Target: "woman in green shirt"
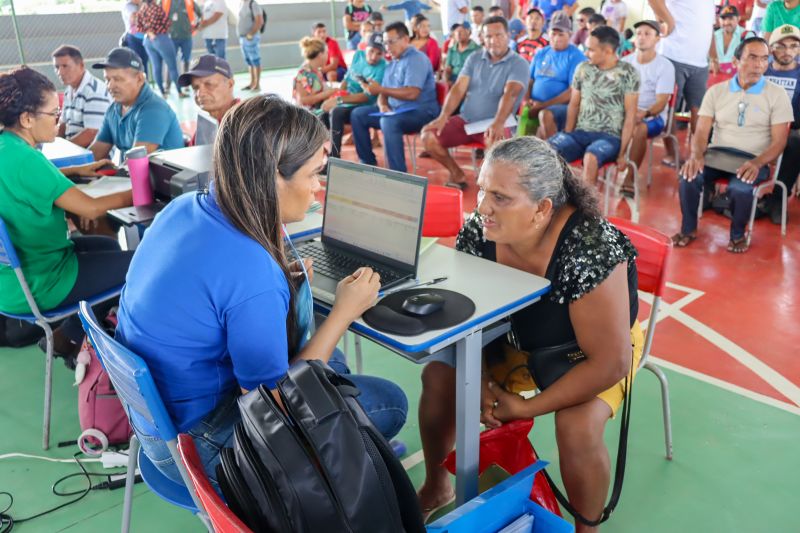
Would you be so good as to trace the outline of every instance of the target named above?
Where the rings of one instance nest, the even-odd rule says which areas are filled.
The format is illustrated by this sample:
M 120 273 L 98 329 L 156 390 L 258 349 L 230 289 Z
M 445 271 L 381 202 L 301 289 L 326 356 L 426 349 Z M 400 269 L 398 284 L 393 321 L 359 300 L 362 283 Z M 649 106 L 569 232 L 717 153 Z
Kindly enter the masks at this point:
M 83 219 L 93 220 L 105 215 L 107 210 L 131 205 L 131 192 L 124 192 L 97 198 L 90 197 L 75 187 L 35 146 L 40 143 L 52 142 L 56 136 L 60 111 L 56 88 L 45 76 L 25 66 L 0 74 L 0 145 L 0 217 L 5 223 L 20 260 L 24 274 L 39 308 L 45 310 L 72 304 L 123 283 L 132 254 L 121 250 L 116 241 L 107 237 L 89 236 L 69 238 L 65 210 Z M 0 311 L 19 314 L 31 312 L 13 270 L 0 265 Z M 54 332 L 55 352 L 69 364 L 78 351 L 84 333 L 76 316 L 67 320 Z M 96 310 L 101 313 L 112 304 Z

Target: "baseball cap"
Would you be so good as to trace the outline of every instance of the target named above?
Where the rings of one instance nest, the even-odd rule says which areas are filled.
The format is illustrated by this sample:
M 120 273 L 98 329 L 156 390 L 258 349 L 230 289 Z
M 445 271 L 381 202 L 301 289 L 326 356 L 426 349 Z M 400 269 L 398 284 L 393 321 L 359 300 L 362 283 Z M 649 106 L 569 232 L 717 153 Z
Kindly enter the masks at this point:
M 634 29 L 635 29 L 643 25 L 646 25 L 652 28 L 656 31 L 657 35 L 660 35 L 660 25 L 657 21 L 653 20 L 643 20 L 634 24 Z
M 769 41 L 770 46 L 786 38 L 793 38 L 800 41 L 800 29 L 793 25 L 789 24 L 785 24 L 778 27 L 771 33 Z
M 726 5 L 720 12 L 719 17 L 722 18 L 733 17 L 737 17 L 741 15 L 738 10 L 735 6 L 731 5 Z
M 193 77 L 204 77 L 216 74 L 220 74 L 229 79 L 233 78 L 233 74 L 230 65 L 226 60 L 210 54 L 206 54 L 196 59 L 189 70 L 178 77 L 178 86 L 182 87 L 190 85 Z
M 115 68 L 131 68 L 140 71 L 144 71 L 142 60 L 133 50 L 125 47 L 118 47 L 111 50 L 103 62 L 93 64 L 92 68 L 96 69 Z
M 378 32 L 374 32 L 370 34 L 367 43 L 367 47 L 375 48 L 382 52 L 385 52 L 385 48 L 384 44 L 383 35 Z
M 559 30 L 564 32 L 571 33 L 572 31 L 572 23 L 568 16 L 562 11 L 557 11 L 552 14 L 549 26 L 550 30 L 551 29 Z

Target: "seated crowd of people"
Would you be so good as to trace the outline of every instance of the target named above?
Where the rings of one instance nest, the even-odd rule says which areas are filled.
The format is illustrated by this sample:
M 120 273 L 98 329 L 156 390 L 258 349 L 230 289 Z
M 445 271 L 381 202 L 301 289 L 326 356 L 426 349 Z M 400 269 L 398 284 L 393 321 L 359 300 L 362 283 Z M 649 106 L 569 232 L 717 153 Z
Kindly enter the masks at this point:
M 731 218 L 729 252 L 746 252 L 754 188 L 770 178 L 772 165 L 783 158 L 776 178 L 797 195 L 800 166 L 800 64 L 800 0 L 773 1 L 761 14 L 753 8 L 747 30 L 737 2 L 726 2 L 716 14 L 713 0 L 648 0 L 656 18 L 632 24 L 624 0 L 607 0 L 597 12 L 572 0 L 496 0 L 490 9 L 452 1 L 442 15 L 447 39 L 437 41 L 420 0 L 388 5 L 384 11 L 403 10 L 407 21 L 388 23 L 363 0 L 350 0 L 344 13 L 347 55 L 319 22 L 298 42 L 303 61 L 292 81 L 293 105 L 273 95 L 239 100 L 234 93 L 234 72 L 224 57 L 224 38 L 214 32 L 220 0 L 206 0 L 201 13 L 168 16 L 184 2 L 129 1 L 125 46 L 114 48 L 89 71 L 77 46 L 64 45 L 53 51 L 53 65 L 64 90 L 60 107 L 56 87 L 43 75 L 25 66 L 0 74 L 0 213 L 19 252 L 32 293 L 43 310 L 71 304 L 126 281 L 120 300 L 118 339 L 146 359 L 179 430 L 205 440 L 201 459 L 214 483 L 220 448 L 230 445 L 238 415 L 234 399 L 263 383 L 272 389 L 294 359 L 320 358 L 341 374 L 349 372 L 336 345 L 351 323 L 376 301 L 381 279 L 369 268 L 360 269 L 340 284 L 331 316 L 308 335 L 307 300 L 294 280 L 312 264 L 288 260 L 280 225 L 301 220 L 319 187 L 328 157 L 340 157 L 348 126 L 359 162 L 377 166 L 376 147 L 382 145 L 385 167 L 406 172 L 406 136 L 417 133 L 427 155 L 447 170 L 446 184 L 458 188 L 479 187 L 478 206 L 457 237 L 457 249 L 548 278 L 553 296 L 514 316 L 525 326 L 515 348 L 524 352 L 577 339 L 588 360 L 531 400 L 511 395 L 485 377 L 482 392 L 482 421 L 492 428 L 508 420 L 555 412 L 562 474 L 570 501 L 584 516 L 599 516 L 608 490 L 609 468 L 602 430 L 623 401 L 627 377 L 641 356 L 642 334 L 637 318 L 635 249 L 599 212 L 595 185 L 603 169 L 616 169 L 622 193 L 630 192 L 633 167 L 642 167 L 649 141 L 668 132 L 674 111 L 686 110 L 691 147 L 687 158 L 680 157 L 681 147 L 667 144 L 664 165 L 678 166 L 681 228 L 672 241 L 680 248 L 696 240 L 703 190 L 726 178 Z M 94 199 L 77 188 L 71 177 L 86 176 L 138 146 L 150 153 L 187 145 L 213 145 L 215 178 L 208 191 L 175 198 L 155 221 L 135 253 L 121 250 L 114 238 L 87 235 L 68 237 L 68 220 L 80 226 L 132 201 L 130 191 Z M 418 496 L 427 513 L 454 499 L 450 479 L 441 464 L 454 441 L 454 369 L 442 357 L 424 369 L 419 421 L 427 476 Z M 404 425 L 408 408 L 405 392 L 386 379 L 351 375 L 368 415 L 388 440 Z M 153 62 L 156 86 L 164 94 L 163 62 L 180 95 L 190 86 L 197 108 L 197 126 L 192 139 L 185 139 L 174 109 L 147 81 L 147 61 Z M 170 32 L 186 15 L 189 27 L 204 28 L 208 52 L 178 71 Z M 243 51 L 251 78 L 247 89 L 260 90 L 260 63 L 252 47 L 265 20 L 243 0 L 239 21 Z M 59 136 L 91 150 L 94 164 L 56 169 L 36 147 Z M 148 426 L 134 427 L 145 452 L 166 475 L 181 482 L 166 445 Z M 72 365 L 84 334 L 77 319 L 70 317 L 54 332 L 56 354 Z M 0 311 L 27 313 L 27 302 L 11 268 L 0 267 Z M 475 178 L 463 170 L 450 151 L 460 145 L 486 153 Z M 783 206 L 779 191 L 766 196 L 759 208 L 778 222 Z M 602 265 L 589 261 L 592 281 L 578 282 L 567 274 L 585 268 L 581 258 L 603 255 Z M 526 131 L 515 131 L 523 113 Z M 167 298 L 172 312 L 162 313 Z

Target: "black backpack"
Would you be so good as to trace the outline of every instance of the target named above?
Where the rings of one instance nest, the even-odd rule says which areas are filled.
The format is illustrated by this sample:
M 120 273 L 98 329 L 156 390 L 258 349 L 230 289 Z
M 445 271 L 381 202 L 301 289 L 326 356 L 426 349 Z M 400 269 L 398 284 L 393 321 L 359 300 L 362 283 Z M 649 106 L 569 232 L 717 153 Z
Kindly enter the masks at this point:
M 238 399 L 242 421 L 235 426 L 234 449 L 223 449 L 216 475 L 223 494 L 233 512 L 255 532 L 312 532 L 327 531 L 363 533 L 395 532 L 422 533 L 425 529 L 414 489 L 404 469 L 383 436 L 376 430 L 357 401 L 358 389 L 350 382 L 319 361 L 301 361 L 292 365 L 277 387 L 285 412 L 264 385 Z

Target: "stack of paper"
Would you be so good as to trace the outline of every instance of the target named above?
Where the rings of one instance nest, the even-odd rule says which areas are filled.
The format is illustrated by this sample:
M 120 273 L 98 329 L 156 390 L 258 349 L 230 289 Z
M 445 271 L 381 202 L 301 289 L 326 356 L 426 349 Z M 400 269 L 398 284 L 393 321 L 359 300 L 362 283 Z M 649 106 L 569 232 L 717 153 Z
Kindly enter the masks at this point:
M 96 198 L 120 192 L 128 191 L 132 188 L 130 178 L 113 176 L 105 176 L 86 184 L 80 184 L 76 186 L 89 196 Z

